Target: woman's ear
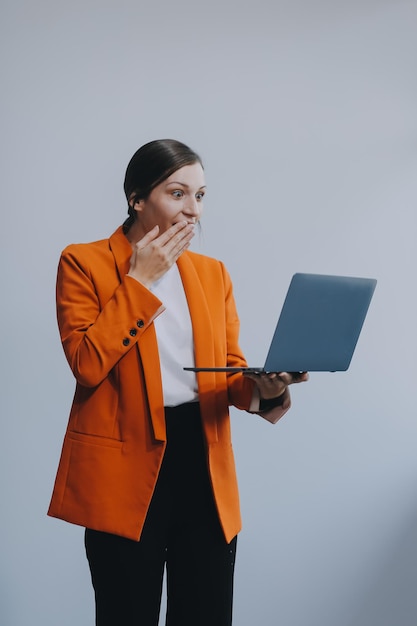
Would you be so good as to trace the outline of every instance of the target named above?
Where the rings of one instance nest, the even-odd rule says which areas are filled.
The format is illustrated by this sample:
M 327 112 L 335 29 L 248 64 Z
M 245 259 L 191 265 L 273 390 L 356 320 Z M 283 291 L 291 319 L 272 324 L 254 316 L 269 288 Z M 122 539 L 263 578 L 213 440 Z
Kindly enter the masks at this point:
M 129 199 L 129 205 L 132 209 L 136 211 L 140 211 L 143 209 L 143 205 L 144 203 L 143 199 L 138 199 L 136 195 L 132 194 Z
M 133 208 L 135 203 L 135 195 L 134 193 L 130 195 L 128 199 L 128 206 L 131 208 Z

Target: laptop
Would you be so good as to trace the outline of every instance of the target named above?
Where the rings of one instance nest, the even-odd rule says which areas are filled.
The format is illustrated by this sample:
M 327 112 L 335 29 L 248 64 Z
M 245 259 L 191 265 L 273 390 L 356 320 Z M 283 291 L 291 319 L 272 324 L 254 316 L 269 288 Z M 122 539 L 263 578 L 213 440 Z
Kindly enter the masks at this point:
M 184 367 L 184 370 L 198 372 L 206 371 L 243 372 L 267 372 L 346 371 L 350 364 L 377 282 L 375 279 L 367 278 L 303 273 L 296 273 L 292 278 L 263 367 Z

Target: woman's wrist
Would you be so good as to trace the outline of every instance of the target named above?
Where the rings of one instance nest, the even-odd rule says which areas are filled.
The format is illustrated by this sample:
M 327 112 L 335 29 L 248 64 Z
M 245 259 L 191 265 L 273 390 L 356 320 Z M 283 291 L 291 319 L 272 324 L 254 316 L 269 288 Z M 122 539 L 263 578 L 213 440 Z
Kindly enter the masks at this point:
M 280 395 L 272 398 L 265 399 L 261 397 L 259 401 L 259 410 L 260 412 L 267 411 L 282 405 L 284 401 L 285 391 Z

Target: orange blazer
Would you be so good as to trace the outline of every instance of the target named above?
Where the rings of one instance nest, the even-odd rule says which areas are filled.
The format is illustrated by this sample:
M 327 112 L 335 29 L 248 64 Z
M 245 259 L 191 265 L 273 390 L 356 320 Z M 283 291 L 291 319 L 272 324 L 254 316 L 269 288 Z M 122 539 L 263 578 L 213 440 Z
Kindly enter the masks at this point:
M 166 446 L 163 398 L 156 336 L 153 321 L 163 310 L 163 304 L 153 293 L 127 274 L 132 250 L 120 227 L 109 239 L 87 244 L 70 245 L 63 251 L 59 265 L 57 283 L 57 316 L 63 347 L 76 381 L 76 388 L 48 514 L 82 526 L 139 540 Z M 245 366 L 246 362 L 238 344 L 239 322 L 235 306 L 230 279 L 222 263 L 214 259 L 187 251 L 177 261 L 190 311 L 193 328 L 196 366 Z M 230 404 L 249 411 L 253 394 L 253 382 L 239 374 L 198 373 L 198 386 L 208 465 L 214 496 L 225 537 L 228 543 L 241 529 L 238 491 L 230 433 L 229 410 Z M 290 401 L 287 391 L 284 403 L 263 416 L 275 423 L 289 407 Z

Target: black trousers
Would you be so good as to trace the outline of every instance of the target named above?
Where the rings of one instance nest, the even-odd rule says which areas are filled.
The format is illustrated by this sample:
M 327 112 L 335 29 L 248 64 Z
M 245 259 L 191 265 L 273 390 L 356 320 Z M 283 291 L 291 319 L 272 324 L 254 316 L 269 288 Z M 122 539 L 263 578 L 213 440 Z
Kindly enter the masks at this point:
M 230 626 L 232 622 L 233 577 L 236 547 L 236 536 L 229 545 L 225 541 L 219 522 L 208 474 L 199 407 L 197 402 L 166 409 L 167 447 L 160 473 L 140 541 L 136 542 L 119 536 L 86 529 L 85 541 L 96 601 L 96 626 L 158 626 L 164 569 L 167 573 L 167 607 L 166 626 Z

